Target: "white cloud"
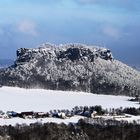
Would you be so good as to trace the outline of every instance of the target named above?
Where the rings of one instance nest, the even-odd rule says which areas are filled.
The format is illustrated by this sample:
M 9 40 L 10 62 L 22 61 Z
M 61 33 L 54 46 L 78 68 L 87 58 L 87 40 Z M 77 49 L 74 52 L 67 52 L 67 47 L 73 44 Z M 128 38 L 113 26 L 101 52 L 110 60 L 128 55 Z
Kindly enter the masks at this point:
M 115 39 L 119 39 L 121 35 L 121 34 L 120 30 L 114 27 L 110 26 L 105 26 L 107 27 L 104 27 L 102 31 L 103 33 L 103 34 Z
M 20 21 L 17 25 L 17 30 L 22 33 L 27 34 L 34 36 L 37 36 L 38 34 L 36 30 L 36 26 L 34 22 L 26 20 L 22 21 Z

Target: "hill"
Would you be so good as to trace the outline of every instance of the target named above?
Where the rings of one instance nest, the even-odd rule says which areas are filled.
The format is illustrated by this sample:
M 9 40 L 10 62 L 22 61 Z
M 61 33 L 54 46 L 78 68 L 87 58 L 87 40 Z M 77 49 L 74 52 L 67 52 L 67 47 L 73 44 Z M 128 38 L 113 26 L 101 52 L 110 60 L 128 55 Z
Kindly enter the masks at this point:
M 43 44 L 37 48 L 33 49 L 22 48 L 17 50 L 17 59 L 13 65 L 5 69 L 0 70 L 0 86 L 16 86 L 26 88 L 40 88 L 58 90 L 65 90 L 82 91 L 101 94 L 129 95 L 140 94 L 140 72 L 139 72 L 124 64 L 114 59 L 112 54 L 110 50 L 105 48 L 101 48 L 94 46 L 88 46 L 80 44 L 69 44 L 56 46 L 51 44 Z

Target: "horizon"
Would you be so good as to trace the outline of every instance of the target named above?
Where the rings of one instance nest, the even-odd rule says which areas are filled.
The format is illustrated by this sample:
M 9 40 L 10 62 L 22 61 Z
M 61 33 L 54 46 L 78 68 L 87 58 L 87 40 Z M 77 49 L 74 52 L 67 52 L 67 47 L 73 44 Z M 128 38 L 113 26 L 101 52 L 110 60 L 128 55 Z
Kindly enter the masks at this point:
M 89 45 L 95 45 L 104 47 L 108 48 L 112 51 L 114 58 L 128 64 L 140 64 L 140 54 L 139 56 L 140 48 L 140 38 L 140 10 L 139 8 L 140 4 L 139 0 L 134 1 L 128 0 L 124 1 L 118 0 L 104 0 L 106 1 L 98 0 L 33 0 L 25 0 L 21 2 L 17 0 L 0 0 L 0 14 L 1 18 L 0 25 L 0 59 L 16 59 L 16 50 L 22 47 L 29 48 L 33 48 L 44 43 L 49 42 L 53 44 L 78 43 Z

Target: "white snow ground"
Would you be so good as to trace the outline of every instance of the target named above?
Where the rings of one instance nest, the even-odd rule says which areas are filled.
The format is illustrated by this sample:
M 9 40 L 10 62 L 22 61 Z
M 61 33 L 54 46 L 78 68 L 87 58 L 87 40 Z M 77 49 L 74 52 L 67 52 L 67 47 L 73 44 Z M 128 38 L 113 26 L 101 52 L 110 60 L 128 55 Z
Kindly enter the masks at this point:
M 76 106 L 89 106 L 100 105 L 104 108 L 109 108 L 128 107 L 140 107 L 140 104 L 133 102 L 127 100 L 131 97 L 121 96 L 104 95 L 100 95 L 94 94 L 81 92 L 63 91 L 44 90 L 42 89 L 27 89 L 8 87 L 4 87 L 0 88 L 0 110 L 7 111 L 15 111 L 19 112 L 26 111 L 43 111 L 45 112 L 56 109 L 71 109 Z
M 129 107 L 140 107 L 140 105 L 136 102 L 131 102 L 127 100 L 131 97 L 122 96 L 104 95 L 100 95 L 88 93 L 81 92 L 63 91 L 44 90 L 42 89 L 26 89 L 10 87 L 4 87 L 0 88 L 0 110 L 4 111 L 4 112 L 8 111 L 12 111 L 12 110 L 17 112 L 28 111 L 41 111 L 45 112 L 56 109 L 71 109 L 76 106 L 90 106 L 101 105 L 104 109 L 108 108 Z M 59 123 L 63 122 L 67 123 L 72 122 L 77 122 L 80 118 L 76 116 L 69 119 L 65 119 L 65 120 L 53 118 L 38 119 L 22 119 L 18 118 L 8 119 L 0 119 L 0 125 L 9 124 L 14 125 L 18 123 L 20 124 L 24 123 L 28 124 L 40 121 L 43 122 L 55 122 Z
M 17 124 L 21 124 L 30 125 L 32 123 L 43 123 L 41 124 L 45 123 L 50 122 L 61 124 L 60 123 L 70 124 L 68 123 L 77 123 L 79 119 L 84 118 L 83 116 L 73 116 L 73 117 L 65 119 L 53 118 L 46 118 L 32 119 L 28 119 L 16 118 L 6 119 L 0 118 L 0 126 L 6 125 L 10 125 L 15 126 Z

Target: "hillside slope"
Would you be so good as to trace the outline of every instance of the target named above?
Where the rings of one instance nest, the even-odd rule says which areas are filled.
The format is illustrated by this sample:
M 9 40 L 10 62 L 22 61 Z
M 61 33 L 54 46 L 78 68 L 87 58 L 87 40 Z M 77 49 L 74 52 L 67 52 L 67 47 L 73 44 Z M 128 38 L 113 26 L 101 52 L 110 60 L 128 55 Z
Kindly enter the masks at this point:
M 133 95 L 140 92 L 140 72 L 137 71 L 118 61 L 114 59 L 110 51 L 110 50 L 104 48 L 100 48 L 93 46 L 89 46 L 78 44 L 71 44 L 61 45 L 57 46 L 49 44 L 44 44 L 39 47 L 34 49 L 30 49 L 22 48 L 17 51 L 17 59 L 14 65 L 10 67 L 0 71 L 0 85 L 9 86 L 17 86 L 27 88 L 41 88 L 59 90 L 68 90 L 83 91 L 102 94 L 112 94 L 119 95 L 117 94 L 129 95 Z

